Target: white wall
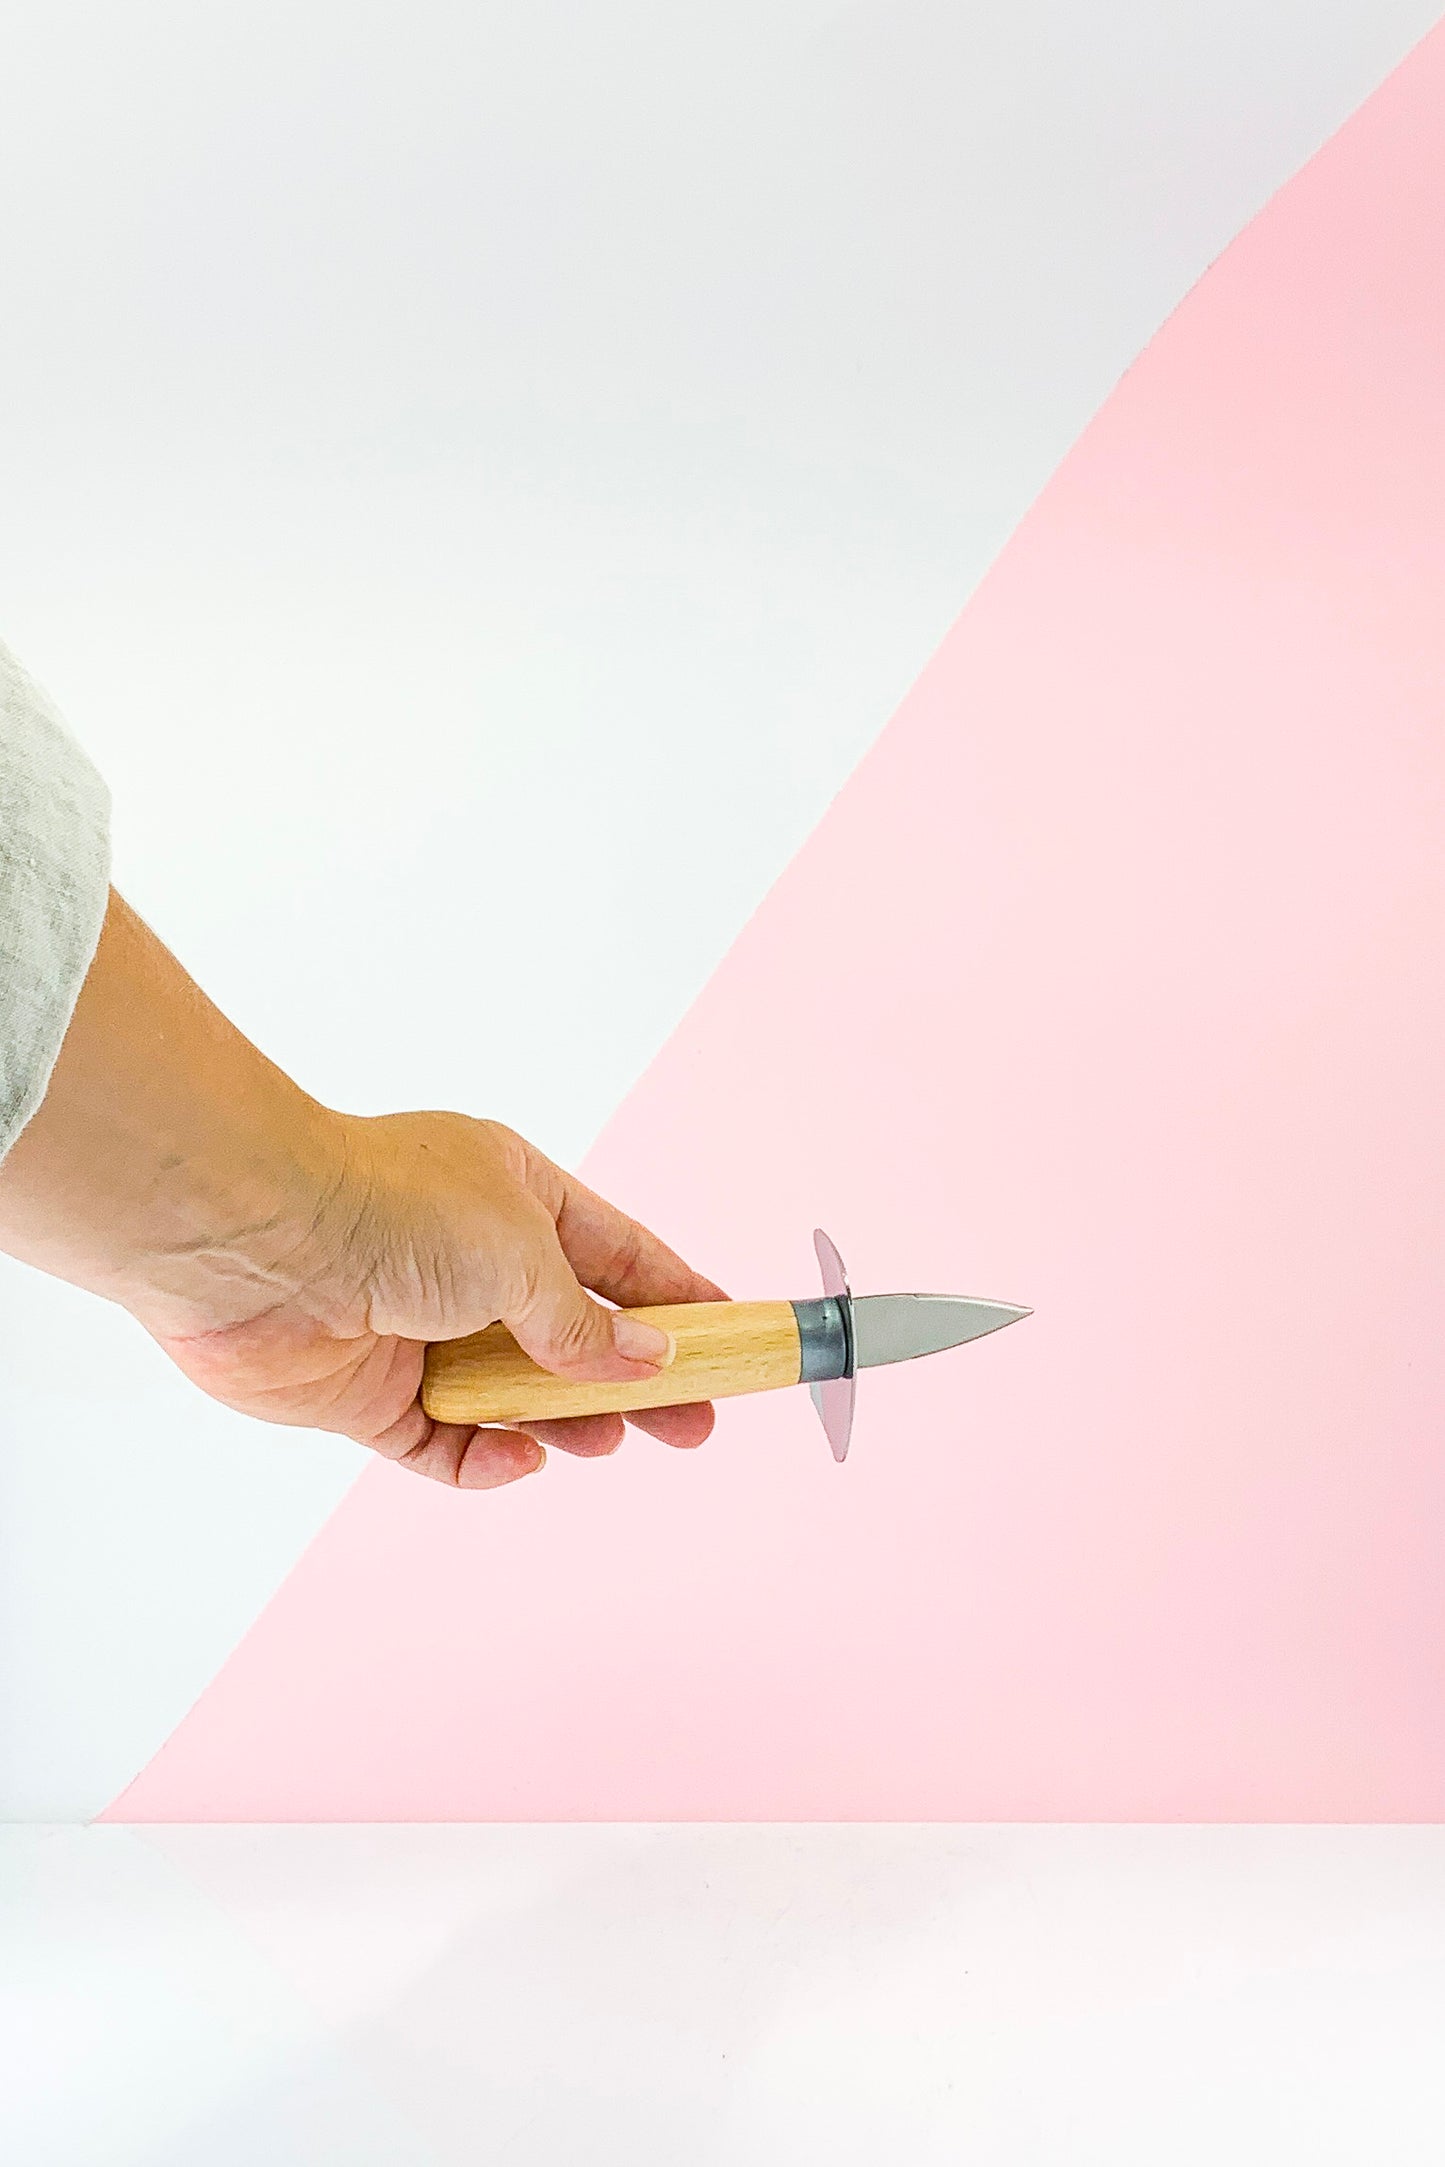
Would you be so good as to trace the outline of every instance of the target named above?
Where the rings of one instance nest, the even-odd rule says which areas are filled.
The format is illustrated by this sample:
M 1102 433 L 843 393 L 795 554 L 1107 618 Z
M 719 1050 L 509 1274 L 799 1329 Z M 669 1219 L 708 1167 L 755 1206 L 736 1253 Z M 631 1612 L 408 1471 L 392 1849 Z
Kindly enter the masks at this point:
M 116 883 L 230 1014 L 313 1092 L 356 1111 L 439 1104 L 500 1115 L 574 1162 L 670 1029 L 888 714 L 1071 441 L 1170 308 L 1244 222 L 1434 22 L 1435 0 L 891 0 L 729 0 L 728 6 L 291 0 L 230 7 L 11 0 L 0 46 L 0 633 L 59 700 L 114 788 Z M 331 1437 L 264 1429 L 199 1398 L 120 1312 L 0 1259 L 0 1814 L 51 1819 L 96 1811 L 161 1743 L 354 1475 L 361 1451 Z

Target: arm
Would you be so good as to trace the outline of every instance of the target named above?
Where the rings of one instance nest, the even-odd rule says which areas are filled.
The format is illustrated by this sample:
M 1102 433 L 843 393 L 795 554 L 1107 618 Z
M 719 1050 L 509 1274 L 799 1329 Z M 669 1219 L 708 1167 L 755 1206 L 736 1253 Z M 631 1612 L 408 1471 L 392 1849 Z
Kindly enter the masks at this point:
M 286 1260 L 338 1189 L 342 1164 L 338 1121 L 270 1062 L 214 1006 L 154 934 L 112 888 L 98 950 L 82 987 L 46 1096 L 0 1166 L 0 1247 L 23 1261 L 123 1305 L 154 1327 L 179 1333 L 243 1320 L 271 1300 Z
M 623 1424 L 615 1415 L 533 1426 L 534 1438 L 431 1422 L 417 1400 L 424 1345 L 504 1321 L 533 1359 L 561 1374 L 597 1382 L 651 1376 L 668 1353 L 666 1336 L 591 1301 L 581 1283 L 628 1305 L 722 1299 L 721 1290 L 507 1129 L 456 1113 L 419 1112 L 367 1118 L 337 1114 L 306 1094 L 225 1018 L 116 891 L 44 1099 L 0 1165 L 0 1250 L 124 1306 L 203 1390 L 264 1420 L 337 1430 L 439 1479 L 487 1488 L 542 1464 L 541 1437 L 588 1456 L 616 1448 Z M 636 1424 L 675 1444 L 699 1443 L 712 1424 L 707 1407 L 639 1414 Z

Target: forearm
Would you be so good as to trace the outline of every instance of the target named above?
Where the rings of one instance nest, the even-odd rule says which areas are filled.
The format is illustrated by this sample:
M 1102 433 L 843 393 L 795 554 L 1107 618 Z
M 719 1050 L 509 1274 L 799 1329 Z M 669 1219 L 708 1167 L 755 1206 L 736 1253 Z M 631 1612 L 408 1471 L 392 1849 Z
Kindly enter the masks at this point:
M 201 1331 L 254 1316 L 289 1289 L 288 1261 L 300 1253 L 341 1179 L 344 1123 L 290 1080 L 227 1020 L 113 888 L 104 927 L 43 1102 L 0 1164 L 0 1250 L 124 1305 L 155 1330 Z

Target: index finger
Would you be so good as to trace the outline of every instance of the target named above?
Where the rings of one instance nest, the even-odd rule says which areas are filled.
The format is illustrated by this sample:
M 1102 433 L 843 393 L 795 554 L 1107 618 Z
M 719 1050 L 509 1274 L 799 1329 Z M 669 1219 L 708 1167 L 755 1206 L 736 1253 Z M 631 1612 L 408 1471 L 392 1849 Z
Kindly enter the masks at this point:
M 552 1169 L 561 1187 L 561 1202 L 555 1216 L 559 1240 L 581 1283 L 621 1306 L 723 1301 L 729 1298 L 721 1288 L 698 1273 L 648 1229 L 632 1219 L 564 1170 Z

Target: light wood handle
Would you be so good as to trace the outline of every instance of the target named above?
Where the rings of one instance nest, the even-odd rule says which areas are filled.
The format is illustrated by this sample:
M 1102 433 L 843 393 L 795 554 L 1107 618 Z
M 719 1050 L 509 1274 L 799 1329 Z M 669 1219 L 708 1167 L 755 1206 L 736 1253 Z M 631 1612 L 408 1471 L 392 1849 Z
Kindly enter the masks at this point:
M 737 1302 L 641 1307 L 626 1312 L 673 1333 L 677 1345 L 673 1361 L 649 1381 L 626 1383 L 578 1383 L 555 1375 L 534 1364 L 503 1325 L 497 1324 L 467 1338 L 430 1344 L 425 1354 L 421 1398 L 425 1413 L 442 1422 L 500 1424 L 685 1404 L 791 1386 L 801 1379 L 801 1347 L 796 1317 L 790 1302 Z

